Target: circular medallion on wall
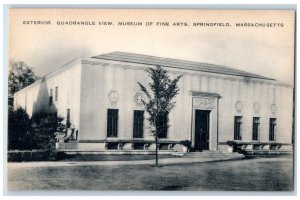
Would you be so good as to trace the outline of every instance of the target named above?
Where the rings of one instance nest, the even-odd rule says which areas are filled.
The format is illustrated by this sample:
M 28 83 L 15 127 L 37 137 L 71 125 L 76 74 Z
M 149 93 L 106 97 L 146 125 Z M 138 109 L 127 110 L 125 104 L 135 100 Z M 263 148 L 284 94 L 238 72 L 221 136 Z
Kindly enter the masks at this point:
M 136 93 L 136 94 L 134 98 L 136 103 L 138 104 L 142 104 L 142 101 L 144 98 L 142 93 Z
M 277 110 L 277 108 L 276 104 L 271 104 L 270 109 L 273 114 L 275 114 Z
M 261 106 L 259 102 L 255 102 L 253 106 L 255 113 L 259 113 L 259 112 L 261 108 Z
M 238 113 L 242 112 L 243 106 L 242 102 L 239 100 L 237 102 L 236 100 L 235 106 L 236 110 Z
M 108 96 L 110 101 L 113 102 L 119 101 L 118 100 L 119 97 L 117 91 L 113 90 L 110 91 Z

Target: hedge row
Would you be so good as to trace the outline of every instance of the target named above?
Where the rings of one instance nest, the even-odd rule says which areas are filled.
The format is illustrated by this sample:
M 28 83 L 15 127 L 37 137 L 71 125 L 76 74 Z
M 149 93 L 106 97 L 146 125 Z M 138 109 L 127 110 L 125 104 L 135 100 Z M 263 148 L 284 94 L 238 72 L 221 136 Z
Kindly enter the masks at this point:
M 55 152 L 44 150 L 14 150 L 12 151 L 8 151 L 8 162 L 17 162 L 36 161 L 43 161 L 56 160 L 57 155 L 56 154 Z

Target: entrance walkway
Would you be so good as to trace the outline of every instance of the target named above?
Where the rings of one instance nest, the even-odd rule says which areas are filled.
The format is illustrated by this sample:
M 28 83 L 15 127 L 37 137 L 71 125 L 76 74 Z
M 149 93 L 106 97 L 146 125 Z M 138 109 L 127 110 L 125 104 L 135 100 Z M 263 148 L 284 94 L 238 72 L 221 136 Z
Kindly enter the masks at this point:
M 100 165 L 104 166 L 111 165 L 154 165 L 156 160 L 152 160 L 139 160 L 117 161 L 54 161 L 34 162 L 8 163 L 8 168 L 31 167 L 49 167 L 70 166 L 95 166 Z M 208 151 L 206 152 L 197 152 L 189 153 L 186 155 L 181 157 L 163 158 L 159 158 L 159 165 L 171 165 L 175 164 L 194 163 L 206 162 L 219 161 L 232 160 L 241 159 L 245 156 L 237 153 L 223 153 L 216 151 Z

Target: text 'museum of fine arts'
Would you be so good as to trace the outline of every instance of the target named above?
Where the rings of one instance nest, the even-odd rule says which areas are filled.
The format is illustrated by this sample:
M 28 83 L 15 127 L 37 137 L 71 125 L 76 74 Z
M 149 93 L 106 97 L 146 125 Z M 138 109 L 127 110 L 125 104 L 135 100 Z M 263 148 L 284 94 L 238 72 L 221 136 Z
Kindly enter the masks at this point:
M 142 150 L 149 151 L 154 150 L 155 146 L 154 138 L 150 131 L 146 113 L 142 101 L 144 95 L 136 82 L 140 82 L 145 85 L 150 81 L 144 69 L 158 65 L 162 67 L 170 73 L 171 77 L 182 76 L 179 82 L 179 93 L 176 97 L 176 105 L 169 115 L 169 122 L 170 128 L 161 135 L 159 141 L 159 150 L 180 151 L 180 141 L 185 140 L 191 141 L 193 149 L 200 151 L 204 150 L 227 151 L 228 141 L 234 141 L 243 151 L 272 151 L 279 150 L 292 151 L 293 94 L 293 88 L 276 80 L 263 76 L 223 66 L 211 64 L 122 52 L 112 52 L 84 59 L 78 59 L 70 62 L 16 93 L 14 97 L 14 106 L 25 108 L 30 117 L 40 113 L 51 113 L 63 116 L 73 129 L 74 133 L 67 141 L 63 140 L 57 141 L 56 148 L 63 151 L 103 151 L 112 149 L 119 150 Z

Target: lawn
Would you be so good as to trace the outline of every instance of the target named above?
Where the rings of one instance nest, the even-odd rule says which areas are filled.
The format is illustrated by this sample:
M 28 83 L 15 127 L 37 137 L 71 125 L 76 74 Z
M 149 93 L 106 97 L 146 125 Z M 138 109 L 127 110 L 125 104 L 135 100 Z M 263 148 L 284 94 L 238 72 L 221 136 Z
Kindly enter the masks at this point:
M 8 165 L 8 190 L 99 190 L 103 191 L 120 190 L 130 190 L 135 191 L 140 190 L 144 190 L 148 191 L 153 190 L 171 190 L 194 191 L 289 191 L 293 190 L 293 166 L 292 157 L 281 157 L 277 158 L 256 158 L 243 160 L 231 161 L 184 164 L 169 165 L 157 168 L 147 165 L 84 166 L 52 167 L 25 167 L 10 169 Z

